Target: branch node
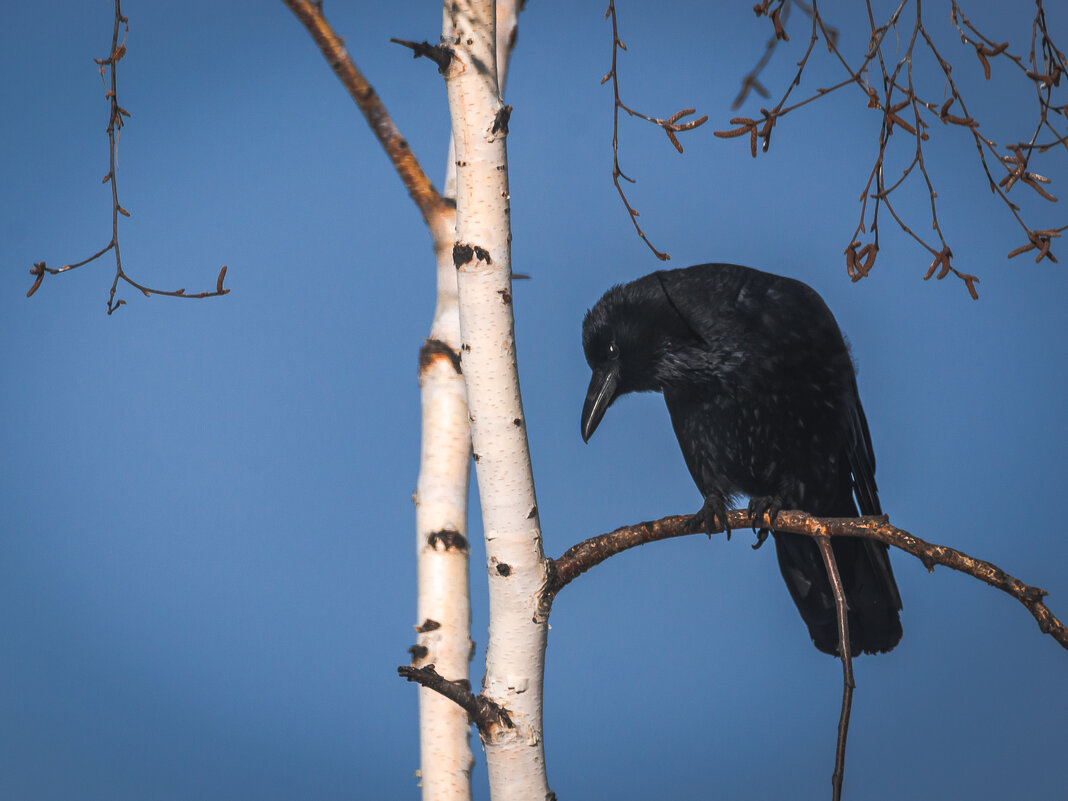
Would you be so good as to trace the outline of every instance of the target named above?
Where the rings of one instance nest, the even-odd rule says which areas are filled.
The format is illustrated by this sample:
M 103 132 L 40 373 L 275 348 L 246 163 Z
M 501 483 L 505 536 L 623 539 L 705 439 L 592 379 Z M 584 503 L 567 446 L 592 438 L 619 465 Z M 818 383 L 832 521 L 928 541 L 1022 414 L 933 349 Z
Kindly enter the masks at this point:
M 506 709 L 482 694 L 476 695 L 472 693 L 468 680 L 448 680 L 438 674 L 433 663 L 422 667 L 408 666 L 399 666 L 397 670 L 399 675 L 426 688 L 434 691 L 453 701 L 467 711 L 471 720 L 479 730 L 484 739 L 492 739 L 500 728 L 515 728 Z
M 416 42 L 391 37 L 389 41 L 411 49 L 413 53 L 413 58 L 425 57 L 437 64 L 438 72 L 443 74 L 449 66 L 454 56 L 453 49 L 443 44 L 431 45 L 428 41 Z

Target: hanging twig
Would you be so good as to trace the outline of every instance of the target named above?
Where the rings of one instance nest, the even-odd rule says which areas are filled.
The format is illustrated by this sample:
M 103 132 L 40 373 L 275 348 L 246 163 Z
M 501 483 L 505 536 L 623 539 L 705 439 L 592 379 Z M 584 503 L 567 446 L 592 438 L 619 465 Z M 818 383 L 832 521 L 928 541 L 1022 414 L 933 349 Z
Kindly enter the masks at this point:
M 843 668 L 843 696 L 838 729 L 834 771 L 832 775 L 833 801 L 840 801 L 845 767 L 845 754 L 853 692 L 855 687 L 850 646 L 846 600 L 845 592 L 831 544 L 830 537 L 822 533 L 816 536 L 816 541 L 825 565 L 834 595 L 839 639 L 839 654 Z
M 957 0 L 952 0 L 951 19 L 964 45 L 973 49 L 987 79 L 991 77 L 992 60 L 1005 58 L 1019 68 L 1036 90 L 1038 118 L 1029 140 L 1000 147 L 981 131 L 980 123 L 970 114 L 949 63 L 941 56 L 923 22 L 923 0 L 915 0 L 914 20 L 904 55 L 894 54 L 892 70 L 883 52 L 887 33 L 897 32 L 909 0 L 901 0 L 884 24 L 877 24 L 870 0 L 865 0 L 870 29 L 869 45 L 858 67 L 854 68 L 840 51 L 838 31 L 825 23 L 814 0 L 810 7 L 797 3 L 813 21 L 809 43 L 794 76 L 776 107 L 760 110 L 763 118 L 735 117 L 729 121 L 735 128 L 714 133 L 722 139 L 748 135 L 751 155 L 756 156 L 758 138 L 767 151 L 772 128 L 788 113 L 849 85 L 862 90 L 868 107 L 882 113 L 877 155 L 860 198 L 860 220 L 845 250 L 847 272 L 854 281 L 865 277 L 873 267 L 879 250 L 878 214 L 883 204 L 901 229 L 931 254 L 933 260 L 924 278 L 943 278 L 951 273 L 962 279 L 972 298 L 977 298 L 978 277 L 960 270 L 952 263 L 953 252 L 939 222 L 936 204 L 937 193 L 924 161 L 924 145 L 930 138 L 930 120 L 964 129 L 974 140 L 982 167 L 992 189 L 1025 232 L 1028 243 L 1010 252 L 1009 257 L 1037 249 L 1037 262 L 1045 258 L 1056 261 L 1050 245 L 1067 226 L 1040 229 L 1030 226 L 1007 193 L 1017 183 L 1026 185 L 1045 201 L 1056 202 L 1056 197 L 1046 189 L 1050 179 L 1029 168 L 1034 158 L 1054 148 L 1068 148 L 1068 132 L 1063 121 L 1067 108 L 1054 102 L 1053 92 L 1068 67 L 1068 59 L 1052 40 L 1047 27 L 1042 0 L 1036 0 L 1030 54 L 1027 61 L 1010 51 L 1008 42 L 998 42 L 982 34 L 963 13 Z M 785 103 L 800 82 L 817 38 L 822 38 L 848 77 L 789 106 Z M 933 243 L 916 233 L 895 206 L 892 195 L 915 170 L 922 177 L 930 200 L 930 224 L 937 240 Z M 746 75 L 736 105 L 743 101 L 751 88 L 766 98 L 769 92 L 756 80 L 780 42 L 788 41 L 786 23 L 793 0 L 764 0 L 753 8 L 758 16 L 768 16 L 775 32 L 756 67 Z M 916 153 L 897 178 L 887 185 L 883 168 L 895 128 L 914 140 Z M 941 79 L 937 85 L 947 96 L 936 102 L 923 98 L 912 70 L 923 49 L 937 61 Z M 996 177 L 989 163 L 1000 164 L 1006 173 Z M 1052 137 L 1047 141 L 1038 141 L 1043 131 Z M 864 235 L 871 233 L 871 241 L 863 243 Z
M 613 39 L 611 69 L 602 79 L 601 84 L 612 81 L 614 97 L 612 150 L 613 148 L 613 182 L 623 202 L 637 233 L 658 259 L 665 261 L 670 259 L 669 254 L 658 250 L 650 241 L 638 223 L 639 212 L 630 205 L 619 179 L 632 183 L 636 182 L 623 173 L 619 165 L 619 140 L 618 133 L 619 113 L 621 109 L 631 116 L 640 118 L 663 129 L 675 149 L 681 154 L 683 149 L 676 135 L 681 132 L 693 130 L 708 120 L 707 115 L 685 123 L 678 121 L 697 112 L 692 108 L 682 109 L 666 119 L 648 116 L 626 105 L 620 98 L 617 65 L 617 58 L 619 51 L 628 49 L 619 37 L 617 19 L 614 0 L 610 0 L 605 18 L 611 20 Z
M 754 91 L 764 99 L 770 98 L 770 92 L 759 81 L 760 75 L 769 62 L 780 41 L 790 41 L 785 29 L 792 7 L 796 5 L 811 18 L 813 14 L 812 8 L 800 0 L 764 0 L 752 9 L 759 16 L 767 15 L 773 22 L 774 32 L 765 45 L 765 50 L 755 66 L 742 80 L 742 88 L 731 105 L 731 110 L 737 110 L 747 99 L 750 91 Z M 830 26 L 825 26 L 830 41 L 837 42 L 838 30 Z M 776 7 L 771 9 L 772 1 Z
M 77 263 L 63 265 L 59 268 L 49 268 L 44 261 L 35 263 L 30 272 L 36 278 L 26 297 L 32 296 L 40 286 L 46 274 L 59 274 L 82 266 L 91 262 L 110 251 L 114 252 L 116 269 L 107 304 L 107 312 L 110 315 L 127 301 L 115 298 L 120 279 L 140 291 L 147 297 L 154 295 L 187 298 L 201 298 L 224 295 L 231 291 L 223 287 L 227 267 L 223 266 L 218 274 L 215 290 L 188 295 L 184 288 L 172 291 L 160 290 L 143 285 L 129 277 L 123 269 L 118 238 L 118 225 L 119 215 L 130 217 L 130 212 L 119 203 L 117 183 L 117 149 L 119 134 L 124 125 L 124 118 L 131 116 L 129 111 L 119 105 L 117 90 L 117 73 L 118 63 L 126 53 L 126 41 L 129 31 L 128 18 L 121 14 L 121 0 L 115 0 L 113 36 L 110 53 L 106 59 L 93 59 L 99 67 L 100 76 L 105 88 L 105 97 L 109 100 L 110 110 L 107 132 L 109 141 L 109 171 L 103 179 L 104 183 L 110 182 L 113 205 L 112 214 L 112 235 L 108 244 L 95 254 Z M 110 84 L 105 77 L 105 67 L 110 68 Z M 122 43 L 118 42 L 121 27 L 123 34 Z

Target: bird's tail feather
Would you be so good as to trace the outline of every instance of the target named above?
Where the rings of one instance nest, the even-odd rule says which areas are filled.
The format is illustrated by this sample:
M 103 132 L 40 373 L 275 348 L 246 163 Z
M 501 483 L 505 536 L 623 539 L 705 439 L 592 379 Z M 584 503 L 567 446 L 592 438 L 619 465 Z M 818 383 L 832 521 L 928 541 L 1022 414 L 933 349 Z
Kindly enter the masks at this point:
M 900 606 L 884 544 L 856 538 L 834 538 L 832 545 L 847 599 L 850 640 L 850 649 L 853 654 L 886 652 L 894 648 L 901 639 L 902 631 L 898 613 Z M 833 591 L 817 545 L 811 537 L 785 532 L 774 532 L 779 565 L 785 582 L 817 648 L 835 656 L 838 652 L 838 627 Z
M 849 537 L 832 538 L 833 551 L 846 594 L 851 652 L 855 654 L 888 652 L 901 640 L 902 630 L 898 612 L 901 608 L 901 601 L 893 574 L 886 545 L 872 540 Z M 817 544 L 811 537 L 785 532 L 774 532 L 780 571 L 818 650 L 834 655 L 838 654 L 838 628 L 833 590 Z M 849 517 L 859 514 L 847 485 L 834 502 L 819 505 L 819 510 L 811 513 L 823 516 Z

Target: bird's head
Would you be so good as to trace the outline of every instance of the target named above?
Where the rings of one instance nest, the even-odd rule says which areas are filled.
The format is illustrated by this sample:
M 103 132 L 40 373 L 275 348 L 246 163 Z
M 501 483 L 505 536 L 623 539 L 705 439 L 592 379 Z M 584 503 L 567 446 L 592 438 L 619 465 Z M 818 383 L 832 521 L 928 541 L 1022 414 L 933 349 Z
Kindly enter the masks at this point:
M 664 297 L 659 283 L 645 287 L 642 280 L 610 289 L 586 315 L 583 324 L 583 346 L 586 359 L 593 373 L 582 412 L 581 433 L 585 442 L 589 440 L 609 407 L 619 395 L 637 391 L 654 391 L 660 389 L 657 372 L 662 336 L 657 318 L 657 296 Z

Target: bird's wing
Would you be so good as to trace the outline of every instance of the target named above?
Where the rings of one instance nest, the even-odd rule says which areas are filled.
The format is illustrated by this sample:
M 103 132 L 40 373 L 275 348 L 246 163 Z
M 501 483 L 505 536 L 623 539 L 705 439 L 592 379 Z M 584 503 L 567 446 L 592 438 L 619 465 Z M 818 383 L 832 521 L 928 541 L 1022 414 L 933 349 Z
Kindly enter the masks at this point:
M 851 409 L 851 436 L 848 453 L 848 460 L 853 482 L 853 487 L 861 515 L 882 515 L 875 477 L 875 458 L 867 421 L 856 387 L 854 376 L 853 387 L 856 400 Z M 875 575 L 883 586 L 883 596 L 889 598 L 889 610 L 900 610 L 902 606 L 900 595 L 891 567 L 887 545 L 870 540 L 863 540 L 864 549 Z
M 875 477 L 875 458 L 870 434 L 864 410 L 859 397 L 854 376 L 853 383 L 855 401 L 851 410 L 851 421 L 850 442 L 848 456 L 849 464 L 853 477 L 853 483 L 861 515 L 877 515 L 882 514 Z
M 655 273 L 671 305 L 696 335 L 714 349 L 718 339 L 726 333 L 734 340 L 744 336 L 750 348 L 760 344 L 776 346 L 775 350 L 767 350 L 759 355 L 772 357 L 781 346 L 792 342 L 795 347 L 820 353 L 841 349 L 845 354 L 845 346 L 833 315 L 816 291 L 800 281 L 750 268 L 727 264 L 708 264 Z
M 696 337 L 702 340 L 716 365 L 728 371 L 737 359 L 751 381 L 755 370 L 774 377 L 773 387 L 800 385 L 822 371 L 837 379 L 841 391 L 851 396 L 842 407 L 846 437 L 839 481 L 813 513 L 840 516 L 857 514 L 850 489 L 854 490 L 863 514 L 881 514 L 875 480 L 875 461 L 869 430 L 859 396 L 848 350 L 834 316 L 816 291 L 798 281 L 735 265 L 713 264 L 655 273 L 670 304 Z M 870 652 L 890 650 L 902 636 L 897 611 L 902 607 L 885 544 L 867 540 L 844 539 L 834 545 L 840 568 L 846 570 L 847 591 L 855 608 L 850 612 L 860 630 L 858 648 Z M 812 540 L 776 531 L 777 550 L 784 579 L 819 648 L 834 654 L 837 644 L 837 626 L 833 610 L 833 597 L 822 561 Z
M 705 264 L 678 270 L 662 271 L 655 273 L 670 304 L 698 337 L 711 345 L 721 330 L 728 329 L 736 333 L 745 320 L 766 306 L 770 289 L 780 277 L 749 268 L 726 264 Z

